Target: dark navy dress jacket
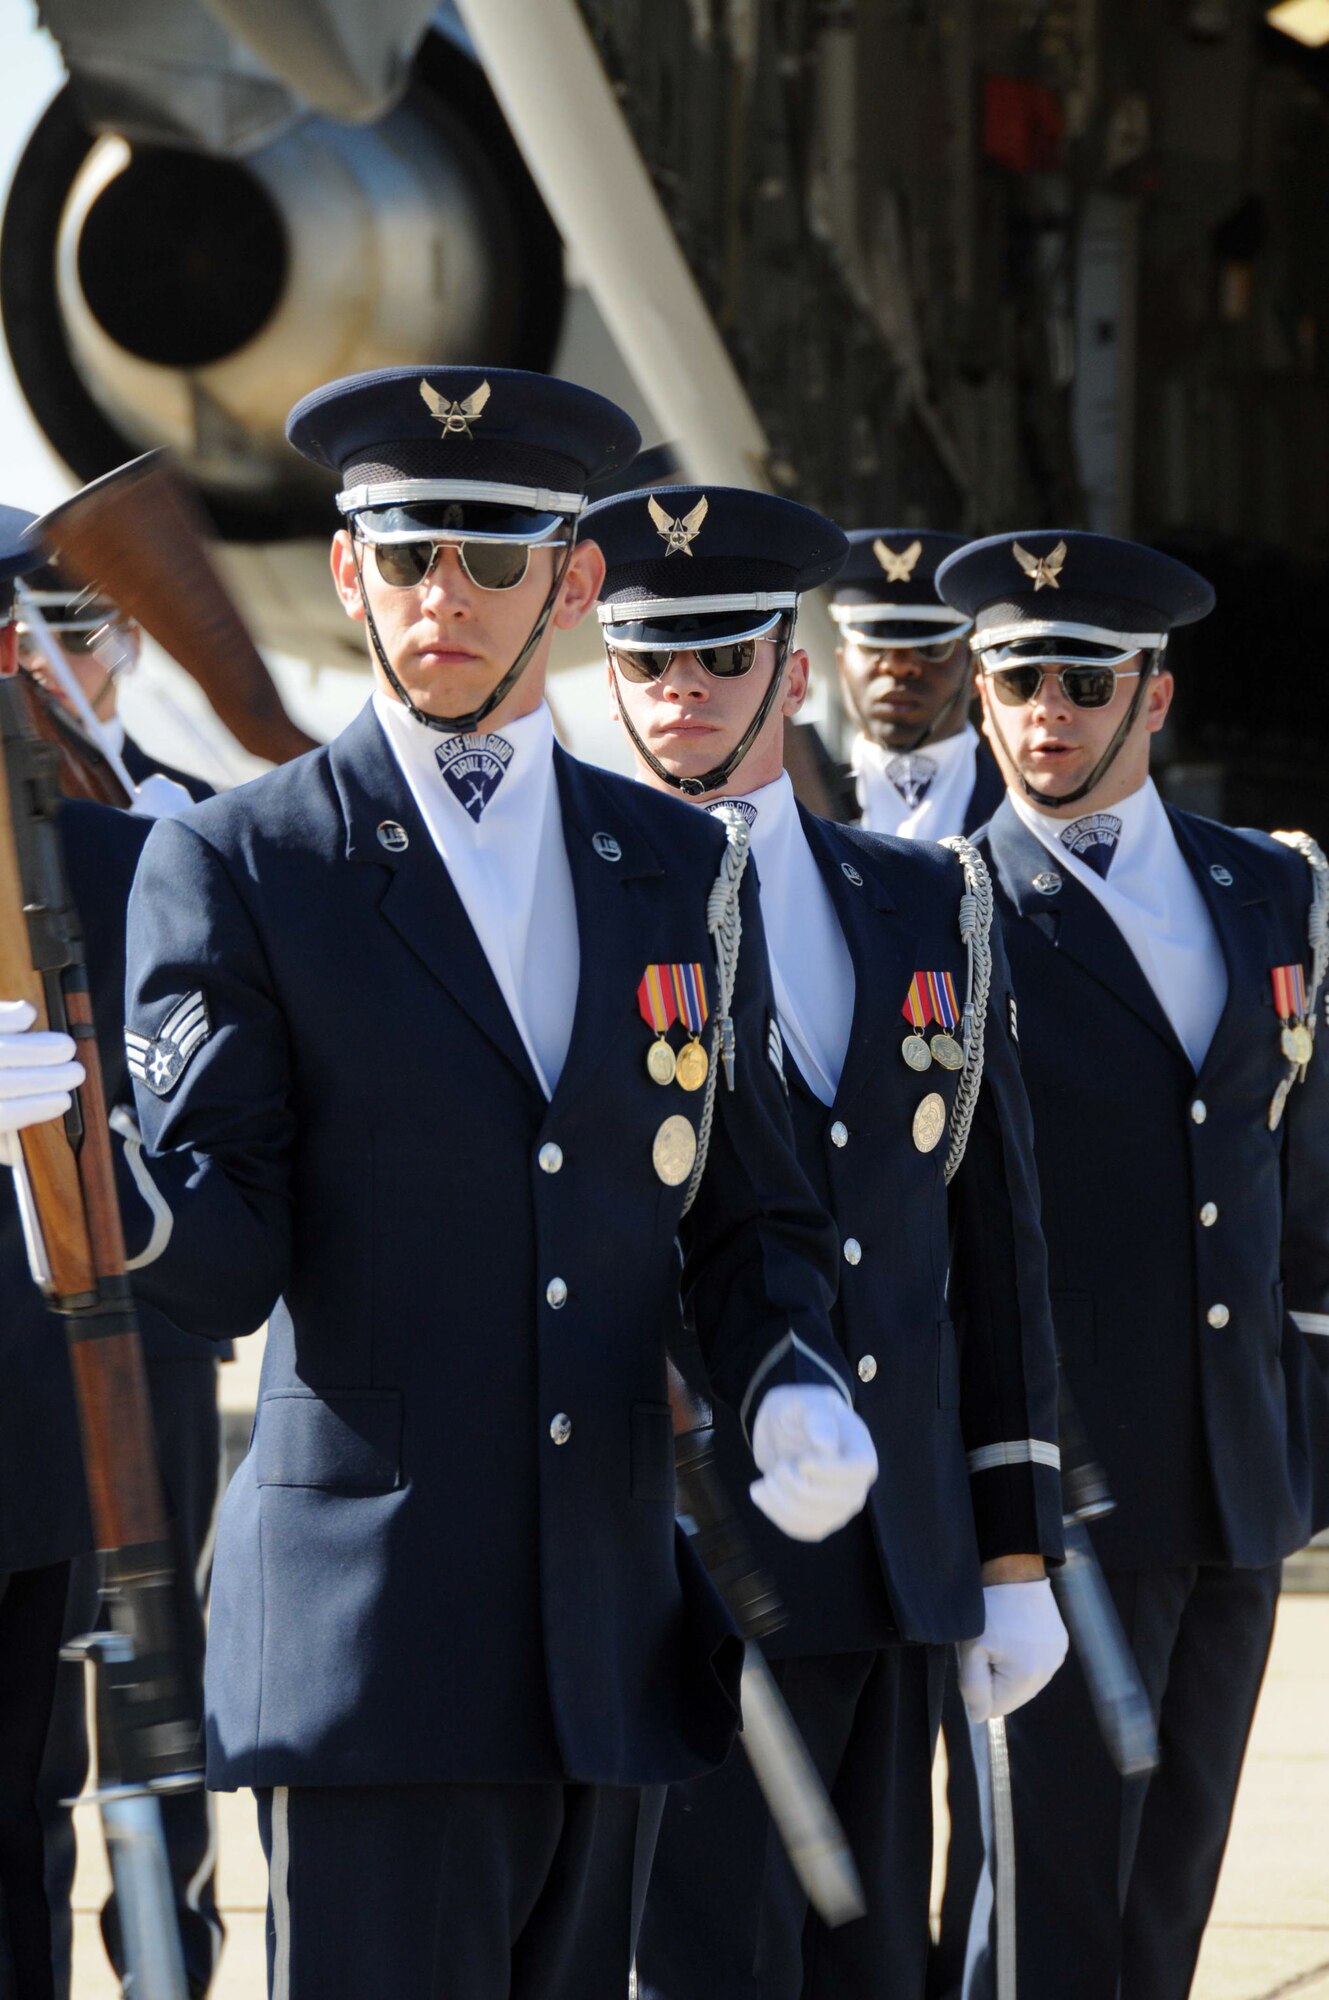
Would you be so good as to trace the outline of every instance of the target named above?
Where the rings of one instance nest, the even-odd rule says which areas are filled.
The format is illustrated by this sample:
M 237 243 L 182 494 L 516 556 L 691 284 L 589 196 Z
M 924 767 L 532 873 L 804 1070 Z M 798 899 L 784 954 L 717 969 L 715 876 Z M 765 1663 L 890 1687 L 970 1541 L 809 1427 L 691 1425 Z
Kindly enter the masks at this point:
M 683 1291 L 718 1387 L 737 1405 L 753 1379 L 826 1382 L 843 1370 L 829 1320 L 836 1244 L 793 1155 L 786 1097 L 766 1054 L 771 1001 L 755 882 L 744 885 L 735 1092 L 720 1088 L 705 1184 L 677 1246 L 684 1188 L 665 1186 L 652 1165 L 652 1141 L 666 1116 L 700 1120 L 701 1097 L 651 1082 L 635 990 L 648 963 L 702 961 L 715 1004 L 706 903 L 724 848 L 720 828 L 691 808 L 554 753 L 580 936 L 580 981 L 571 1047 L 552 1104 L 544 1100 L 492 973 L 370 707 L 330 746 L 152 831 L 136 883 L 130 919 L 129 1026 L 150 1038 L 191 993 L 204 994 L 210 1030 L 164 1096 L 137 1089 L 155 1177 L 177 1217 L 170 1245 L 140 1279 L 146 1292 L 191 1330 L 220 1336 L 272 1316 L 252 1446 L 226 1495 L 214 1569 L 208 1675 L 208 1775 L 213 1786 L 564 1779 L 630 1784 L 686 1778 L 719 1761 L 733 1729 L 737 1646 L 677 1527 L 664 1352 L 679 1336 Z M 377 837 L 384 821 L 406 832 L 393 851 Z
M 863 1516 L 818 1547 L 795 1544 L 780 1536 L 749 1502 L 744 1509 L 751 1535 L 790 1612 L 790 1623 L 767 1647 L 774 1656 L 859 1651 L 901 1639 L 943 1643 L 979 1633 L 984 1623 L 979 1562 L 1018 1551 L 1062 1555 L 1055 1361 L 1029 1111 L 1010 1025 L 1009 980 L 999 934 L 994 925 L 995 967 L 987 1018 L 984 1080 L 963 1164 L 948 1190 L 943 1173 L 958 1076 L 936 1065 L 919 1075 L 900 1055 L 909 1026 L 901 1011 L 915 971 L 949 971 L 963 1001 L 967 960 L 957 923 L 963 877 L 957 858 L 939 846 L 874 834 L 801 813 L 803 825 L 841 923 L 855 971 L 855 1006 L 846 1060 L 834 1104 L 824 1105 L 783 1052 L 799 1157 L 841 1240 L 841 1274 L 834 1324 L 859 1411 L 871 1428 L 881 1469 Z M 921 1154 L 912 1137 L 914 1112 L 932 1091 L 946 1100 L 947 1129 L 936 1149 Z M 743 1441 L 731 1416 L 718 1412 L 723 1471 L 730 1489 L 745 1494 Z
M 1019 1010 L 1019 1042 L 1033 1110 L 1056 1330 L 1071 1389 L 1118 1504 L 1093 1534 L 1108 1565 L 1269 1564 L 1295 1548 L 1328 1519 L 1329 1399 L 1322 1373 L 1329 1352 L 1329 1050 L 1324 1020 L 1306 1082 L 1294 1087 L 1278 1129 L 1269 1130 L 1268 1109 L 1285 1069 L 1270 968 L 1310 961 L 1306 933 L 1312 874 L 1303 859 L 1268 837 L 1169 809 L 1169 818 L 1217 931 L 1228 973 L 1228 1001 L 1198 1076 L 1123 936 L 1090 892 L 1067 875 L 1052 896 L 1033 887 L 1049 870 L 1048 854 L 1006 802 L 980 840 L 992 867 Z

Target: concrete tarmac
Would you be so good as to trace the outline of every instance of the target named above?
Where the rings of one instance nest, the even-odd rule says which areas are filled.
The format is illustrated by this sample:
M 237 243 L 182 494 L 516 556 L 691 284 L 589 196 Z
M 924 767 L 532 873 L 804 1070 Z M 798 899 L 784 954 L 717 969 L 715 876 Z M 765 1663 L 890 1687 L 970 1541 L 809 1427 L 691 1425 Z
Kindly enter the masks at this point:
M 1258 1708 L 1230 1844 L 1191 2000 L 1329 2000 L 1329 1596 L 1325 1589 L 1328 1552 L 1317 1569 L 1315 1555 L 1297 1559 L 1281 1599 L 1271 1663 Z M 251 1794 L 219 1796 L 219 1892 L 228 1936 L 212 2000 L 262 2000 L 265 1990 L 264 1938 L 266 1877 Z M 119 1989 L 102 1949 L 96 1918 L 106 1890 L 106 1865 L 95 1811 L 78 1810 L 79 1869 L 75 1887 L 75 2000 L 117 2000 Z M 244 1411 L 253 1409 L 261 1343 L 243 1342 L 241 1362 L 222 1370 L 222 1397 L 243 1451 Z M 938 1774 L 938 1818 L 944 1828 L 944 1794 Z

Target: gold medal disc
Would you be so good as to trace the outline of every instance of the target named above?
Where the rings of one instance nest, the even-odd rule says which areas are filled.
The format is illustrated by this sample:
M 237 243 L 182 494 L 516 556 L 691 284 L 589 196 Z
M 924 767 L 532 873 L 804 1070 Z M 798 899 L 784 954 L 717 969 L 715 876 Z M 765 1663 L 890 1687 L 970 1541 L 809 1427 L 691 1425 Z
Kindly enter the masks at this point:
M 915 1033 L 908 1036 L 902 1044 L 901 1053 L 907 1065 L 913 1070 L 921 1073 L 931 1066 L 933 1055 L 921 1034 Z
M 1291 1058 L 1303 1067 L 1309 1063 L 1314 1051 L 1314 1042 L 1309 1027 L 1304 1023 L 1297 1023 L 1291 1031 L 1294 1044 L 1295 1052 Z
M 934 1150 L 941 1138 L 945 1125 L 946 1114 L 944 1100 L 940 1093 L 932 1092 L 923 1098 L 916 1109 L 912 1123 L 912 1135 L 915 1146 L 922 1153 L 928 1153 Z
M 674 1080 L 677 1064 L 674 1052 L 668 1041 L 662 1036 L 649 1047 L 646 1058 L 646 1065 L 649 1076 L 658 1085 L 666 1086 Z
M 652 1147 L 652 1163 L 659 1179 L 666 1185 L 672 1187 L 681 1185 L 691 1173 L 697 1155 L 697 1138 L 692 1123 L 680 1113 L 665 1119 L 657 1131 Z
M 708 1057 L 700 1042 L 694 1039 L 686 1044 L 678 1055 L 676 1065 L 676 1079 L 680 1087 L 689 1092 L 697 1090 L 705 1083 L 709 1068 Z
M 1295 1063 L 1299 1062 L 1300 1058 L 1297 1052 L 1298 1046 L 1296 1037 L 1297 1033 L 1295 1026 L 1286 1022 L 1281 1028 L 1280 1035 L 1280 1050 L 1287 1061 Z
M 947 1033 L 942 1033 L 933 1037 L 930 1045 L 932 1055 L 939 1065 L 949 1071 L 957 1071 L 964 1066 L 964 1058 L 963 1049 L 957 1040 Z

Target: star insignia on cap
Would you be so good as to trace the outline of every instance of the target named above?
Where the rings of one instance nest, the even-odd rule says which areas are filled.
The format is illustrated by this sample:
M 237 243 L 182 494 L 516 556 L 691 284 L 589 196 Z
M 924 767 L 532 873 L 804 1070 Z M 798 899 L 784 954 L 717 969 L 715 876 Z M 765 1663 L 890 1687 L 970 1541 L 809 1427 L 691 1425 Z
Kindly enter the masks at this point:
M 890 548 L 882 539 L 878 538 L 872 544 L 874 555 L 890 583 L 908 583 L 923 551 L 921 540 L 916 539 L 905 549 L 898 553 Z
M 468 397 L 454 401 L 447 399 L 422 378 L 419 385 L 421 397 L 442 428 L 443 436 L 459 434 L 471 439 L 473 435 L 471 425 L 482 413 L 491 393 L 489 382 L 485 381 Z
M 1067 545 L 1063 539 L 1045 557 L 1036 557 L 1015 541 L 1011 546 L 1011 552 L 1025 574 L 1033 581 L 1035 593 L 1045 586 L 1059 589 L 1059 578 L 1068 553 Z
M 648 499 L 648 509 L 651 519 L 660 535 L 666 542 L 666 557 L 680 552 L 692 556 L 691 543 L 695 540 L 708 513 L 709 502 L 705 494 L 688 513 L 680 518 L 671 517 L 653 495 Z

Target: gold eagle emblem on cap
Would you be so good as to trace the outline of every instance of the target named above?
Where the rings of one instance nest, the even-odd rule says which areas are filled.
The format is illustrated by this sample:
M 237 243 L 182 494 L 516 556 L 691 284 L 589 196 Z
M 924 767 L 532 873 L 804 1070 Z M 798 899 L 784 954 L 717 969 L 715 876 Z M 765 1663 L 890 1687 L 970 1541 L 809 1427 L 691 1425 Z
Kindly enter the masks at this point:
M 1045 586 L 1059 588 L 1059 578 L 1067 556 L 1067 545 L 1063 539 L 1045 557 L 1036 557 L 1015 541 L 1011 546 L 1011 552 L 1025 574 L 1033 581 L 1035 593 Z
M 892 583 L 908 583 L 923 551 L 921 540 L 916 539 L 900 553 L 893 550 L 879 537 L 872 544 L 874 554 L 888 581 Z
M 691 545 L 698 535 L 708 512 L 708 499 L 704 494 L 692 509 L 680 518 L 671 517 L 652 494 L 648 499 L 648 512 L 655 527 L 666 543 L 666 557 L 680 552 L 692 556 Z
M 480 417 L 490 396 L 490 386 L 486 380 L 468 397 L 454 401 L 447 399 L 422 378 L 419 385 L 421 396 L 431 413 L 442 427 L 442 435 L 458 434 L 472 438 L 471 424 Z

